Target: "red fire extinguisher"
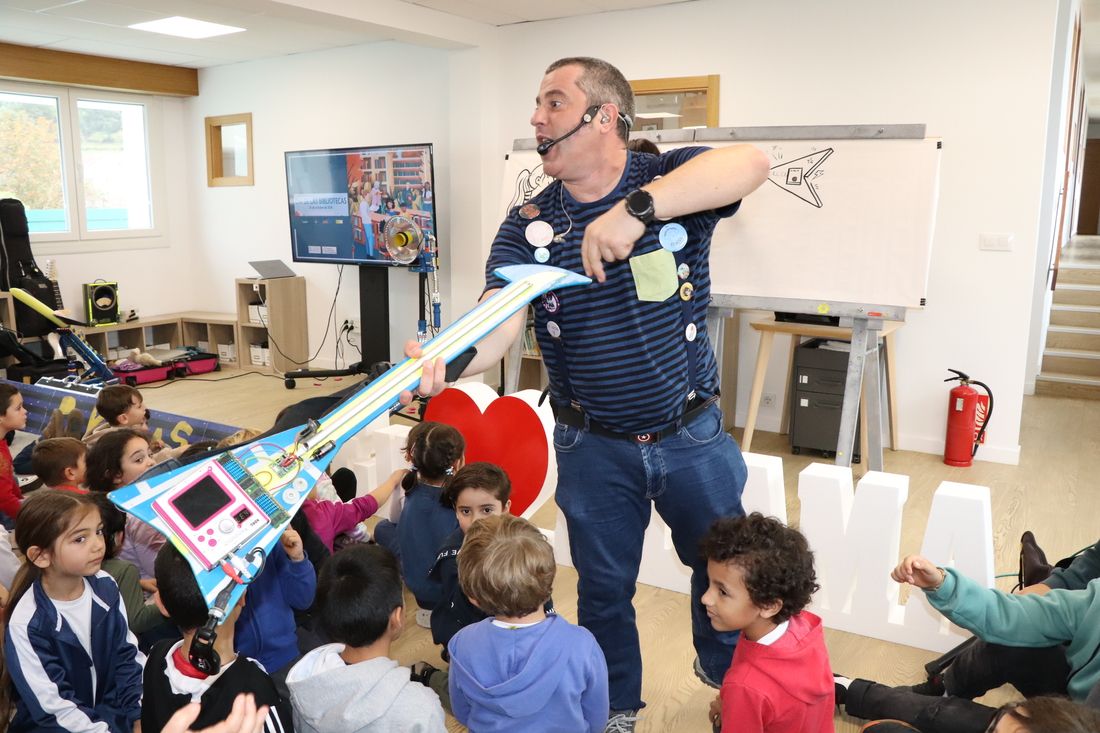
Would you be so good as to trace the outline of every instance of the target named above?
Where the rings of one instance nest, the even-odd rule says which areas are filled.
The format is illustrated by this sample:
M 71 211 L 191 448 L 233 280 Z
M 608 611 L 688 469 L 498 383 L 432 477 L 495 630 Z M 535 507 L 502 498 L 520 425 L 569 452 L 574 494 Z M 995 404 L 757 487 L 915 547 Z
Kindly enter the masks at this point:
M 958 385 L 951 390 L 950 394 L 945 443 L 944 463 L 951 466 L 969 467 L 983 438 L 993 411 L 993 394 L 986 384 L 972 379 L 966 374 L 958 370 L 948 369 L 954 376 L 944 380 L 946 382 L 959 381 Z M 971 384 L 977 385 L 985 390 L 986 396 L 982 396 Z

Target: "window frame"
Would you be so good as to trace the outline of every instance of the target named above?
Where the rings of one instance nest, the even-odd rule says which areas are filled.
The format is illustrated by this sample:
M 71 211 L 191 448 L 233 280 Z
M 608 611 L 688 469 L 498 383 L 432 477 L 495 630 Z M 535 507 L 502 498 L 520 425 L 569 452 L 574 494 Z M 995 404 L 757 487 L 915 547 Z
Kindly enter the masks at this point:
M 31 232 L 30 238 L 37 254 L 72 254 L 104 251 L 168 247 L 164 235 L 168 229 L 167 185 L 164 161 L 162 102 L 160 97 L 95 89 L 0 80 L 0 92 L 51 97 L 58 100 L 58 117 L 61 152 L 62 186 L 68 211 L 69 232 Z M 82 100 L 141 105 L 144 110 L 145 144 L 153 224 L 152 228 L 117 230 L 88 230 L 85 210 L 83 164 L 79 139 L 78 102 Z

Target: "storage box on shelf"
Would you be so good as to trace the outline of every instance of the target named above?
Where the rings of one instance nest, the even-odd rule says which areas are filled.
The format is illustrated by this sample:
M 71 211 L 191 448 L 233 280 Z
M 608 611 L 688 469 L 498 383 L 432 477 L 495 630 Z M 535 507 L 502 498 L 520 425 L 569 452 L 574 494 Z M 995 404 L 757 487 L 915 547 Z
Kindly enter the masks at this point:
M 236 279 L 237 322 L 242 366 L 266 370 L 273 370 L 281 373 L 299 368 L 308 359 L 308 339 L 305 320 L 306 308 L 306 284 L 303 276 L 269 279 Z

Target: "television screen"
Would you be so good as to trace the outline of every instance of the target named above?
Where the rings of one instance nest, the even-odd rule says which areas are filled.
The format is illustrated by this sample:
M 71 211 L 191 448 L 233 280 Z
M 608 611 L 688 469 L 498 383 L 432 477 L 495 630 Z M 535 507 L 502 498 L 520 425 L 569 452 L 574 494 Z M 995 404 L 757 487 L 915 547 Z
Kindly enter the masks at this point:
M 385 250 L 382 235 L 386 222 L 395 215 L 401 215 L 416 224 L 424 234 L 436 235 L 432 144 L 401 145 L 286 152 L 285 157 L 293 261 L 399 266 Z

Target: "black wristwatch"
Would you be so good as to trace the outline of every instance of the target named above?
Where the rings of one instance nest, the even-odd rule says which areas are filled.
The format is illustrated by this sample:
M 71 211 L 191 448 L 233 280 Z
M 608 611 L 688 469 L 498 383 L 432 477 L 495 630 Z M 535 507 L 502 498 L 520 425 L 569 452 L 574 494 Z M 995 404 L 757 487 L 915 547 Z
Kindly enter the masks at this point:
M 628 193 L 624 200 L 626 211 L 647 226 L 655 220 L 655 209 L 652 195 L 646 190 L 640 188 Z

